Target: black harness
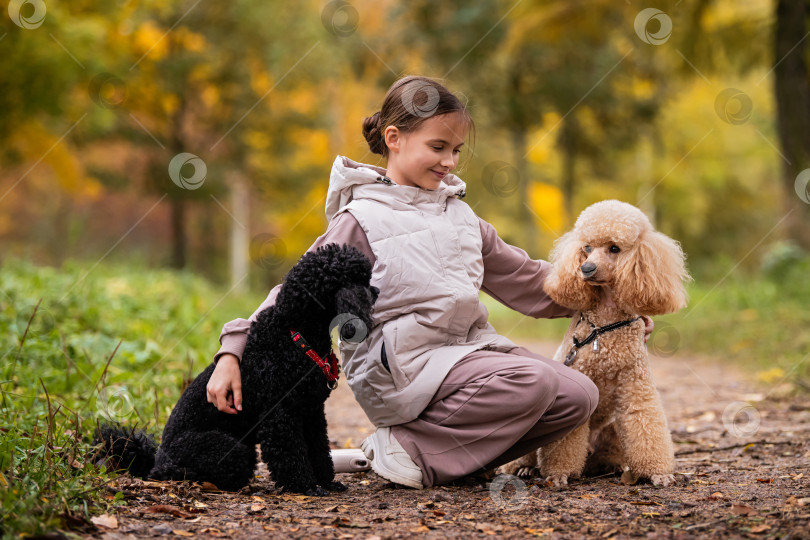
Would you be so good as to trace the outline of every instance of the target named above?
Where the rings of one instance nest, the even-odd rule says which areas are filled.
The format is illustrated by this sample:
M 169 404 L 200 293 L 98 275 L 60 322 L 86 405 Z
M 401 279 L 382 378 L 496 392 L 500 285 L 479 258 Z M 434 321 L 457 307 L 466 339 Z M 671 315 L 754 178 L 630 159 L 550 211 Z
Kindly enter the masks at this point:
M 589 321 L 587 321 L 593 330 L 581 343 L 576 337 L 572 337 L 574 345 L 566 356 L 564 362 L 565 365 L 570 367 L 574 362 L 580 348 L 592 342 L 593 342 L 593 351 L 597 353 L 599 349 L 598 342 L 598 337 L 602 334 L 627 326 L 640 319 L 640 316 L 635 318 L 610 324 L 600 327 L 596 327 Z M 585 320 L 584 315 L 581 314 L 579 323 Z

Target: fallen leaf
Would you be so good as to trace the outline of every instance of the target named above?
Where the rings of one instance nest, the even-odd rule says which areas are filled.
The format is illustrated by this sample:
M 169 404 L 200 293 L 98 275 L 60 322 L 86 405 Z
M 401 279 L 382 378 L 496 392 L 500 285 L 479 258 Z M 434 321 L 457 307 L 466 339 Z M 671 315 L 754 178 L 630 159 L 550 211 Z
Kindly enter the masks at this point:
M 765 524 L 761 524 L 756 526 L 751 529 L 751 533 L 755 533 L 755 534 L 764 532 L 770 529 L 770 525 Z
M 143 487 L 150 488 L 155 488 L 153 487 L 162 488 L 167 488 L 171 485 L 167 482 L 155 481 L 144 481 L 143 483 Z
M 580 496 L 581 499 L 589 499 L 598 498 L 601 496 L 597 494 L 585 493 Z
M 719 500 L 724 498 L 724 496 L 722 492 L 713 492 L 708 498 L 708 499 L 713 500 Z
M 767 478 L 757 478 L 757 482 L 764 483 L 772 483 L 773 481 L 773 479 Z
M 227 534 L 223 532 L 216 528 L 204 528 L 199 532 L 203 533 L 216 537 L 220 537 L 227 536 Z
M 554 528 L 538 529 L 529 528 L 525 528 L 524 531 L 535 536 L 543 536 L 547 534 L 552 534 L 550 533 L 554 532 Z
M 731 514 L 746 516 L 755 515 L 758 513 L 756 509 L 746 505 L 733 504 L 731 507 Z
M 91 517 L 91 522 L 96 525 L 104 528 L 113 529 L 118 528 L 118 522 L 116 517 L 108 514 L 103 514 L 105 515 Z
M 430 530 L 427 526 L 423 525 L 409 529 L 409 532 L 416 533 L 421 533 L 430 532 Z
M 256 513 L 260 512 L 266 508 L 266 506 L 262 504 L 254 504 L 250 506 L 250 508 L 249 512 L 252 513 Z
M 647 517 L 655 517 L 660 516 L 660 513 L 658 512 L 644 512 L 643 511 L 642 516 Z
M 218 487 L 214 484 L 206 481 L 202 482 L 202 486 L 201 487 L 202 491 L 220 491 Z
M 174 534 L 179 536 L 190 537 L 191 537 L 195 535 L 191 532 L 183 530 L 171 530 Z
M 190 518 L 194 517 L 194 515 L 179 508 L 175 506 L 169 505 L 154 505 L 142 510 L 142 513 L 148 514 L 155 513 L 165 513 L 173 515 L 177 517 L 186 518 Z

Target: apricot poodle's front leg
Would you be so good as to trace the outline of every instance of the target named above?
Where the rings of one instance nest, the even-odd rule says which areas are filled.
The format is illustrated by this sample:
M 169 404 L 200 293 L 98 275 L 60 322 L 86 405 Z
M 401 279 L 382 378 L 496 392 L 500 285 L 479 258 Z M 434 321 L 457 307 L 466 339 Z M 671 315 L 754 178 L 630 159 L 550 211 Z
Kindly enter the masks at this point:
M 584 468 L 588 452 L 589 424 L 585 423 L 560 440 L 540 449 L 540 470 L 546 482 L 550 482 L 555 486 L 566 485 L 569 478 L 580 476 Z
M 616 431 L 626 459 L 626 465 L 631 472 L 639 476 L 649 478 L 654 485 L 668 486 L 674 483 L 674 452 L 671 435 L 667 425 L 665 415 L 660 400 L 656 394 L 646 405 L 644 409 L 627 412 L 618 416 L 616 424 Z
M 503 465 L 497 469 L 498 474 L 508 474 L 520 477 L 530 477 L 537 471 L 538 455 L 538 451 L 535 450 L 513 461 Z

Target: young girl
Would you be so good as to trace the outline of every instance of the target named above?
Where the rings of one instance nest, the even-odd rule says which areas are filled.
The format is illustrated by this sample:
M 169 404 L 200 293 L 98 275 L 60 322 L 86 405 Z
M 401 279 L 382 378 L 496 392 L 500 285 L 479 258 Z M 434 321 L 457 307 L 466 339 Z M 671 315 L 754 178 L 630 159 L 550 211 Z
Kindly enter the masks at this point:
M 474 123 L 464 105 L 440 83 L 424 77 L 404 77 L 390 86 L 380 111 L 363 121 L 363 132 L 372 151 L 387 158 L 387 170 L 338 156 L 332 168 L 326 206 L 328 229 L 309 250 L 331 242 L 351 244 L 365 254 L 373 264 L 372 284 L 381 289 L 374 308 L 374 326 L 365 340 L 353 350 L 342 350 L 343 371 L 355 397 L 377 430 L 361 444 L 376 473 L 390 481 L 416 488 L 429 487 L 496 467 L 560 438 L 586 421 L 598 403 L 597 387 L 579 372 L 528 351 L 496 333 L 478 296 L 481 289 L 512 309 L 536 318 L 570 317 L 573 313 L 550 300 L 541 289 L 551 264 L 530 258 L 522 249 L 504 243 L 490 224 L 478 218 L 462 199 L 467 185 L 451 173 L 457 166 L 461 147 Z M 237 319 L 226 324 L 220 337 L 222 347 L 215 356 L 217 366 L 208 386 L 208 399 L 222 411 L 236 413 L 241 407 L 239 363 L 250 324 L 262 310 L 273 304 L 279 285 L 248 320 Z

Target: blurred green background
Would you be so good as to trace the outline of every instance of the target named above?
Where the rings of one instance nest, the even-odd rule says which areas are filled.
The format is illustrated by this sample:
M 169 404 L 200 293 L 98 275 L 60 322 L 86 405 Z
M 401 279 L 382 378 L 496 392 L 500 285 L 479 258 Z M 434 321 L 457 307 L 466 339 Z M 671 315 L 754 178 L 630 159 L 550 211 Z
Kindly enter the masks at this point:
M 222 324 L 249 315 L 326 226 L 324 207 L 330 167 L 336 155 L 385 166 L 362 139 L 361 121 L 378 110 L 387 87 L 402 75 L 419 74 L 439 78 L 468 104 L 476 124 L 474 140 L 464 147 L 458 174 L 468 183 L 466 202 L 507 241 L 542 259 L 583 208 L 600 199 L 617 198 L 640 206 L 660 230 L 683 243 L 693 277 L 690 305 L 679 314 L 658 318 L 650 349 L 661 356 L 706 356 L 749 369 L 781 397 L 809 390 L 810 236 L 810 92 L 808 42 L 810 9 L 804 1 L 685 0 L 656 3 L 560 0 L 341 1 L 75 0 L 68 2 L 10 0 L 0 15 L 0 386 L 0 474 L 4 536 L 47 531 L 120 502 L 104 488 L 110 474 L 86 457 L 91 427 L 99 417 L 159 430 L 186 381 L 211 360 Z M 497 329 L 516 340 L 559 340 L 568 321 L 533 321 L 485 298 Z

